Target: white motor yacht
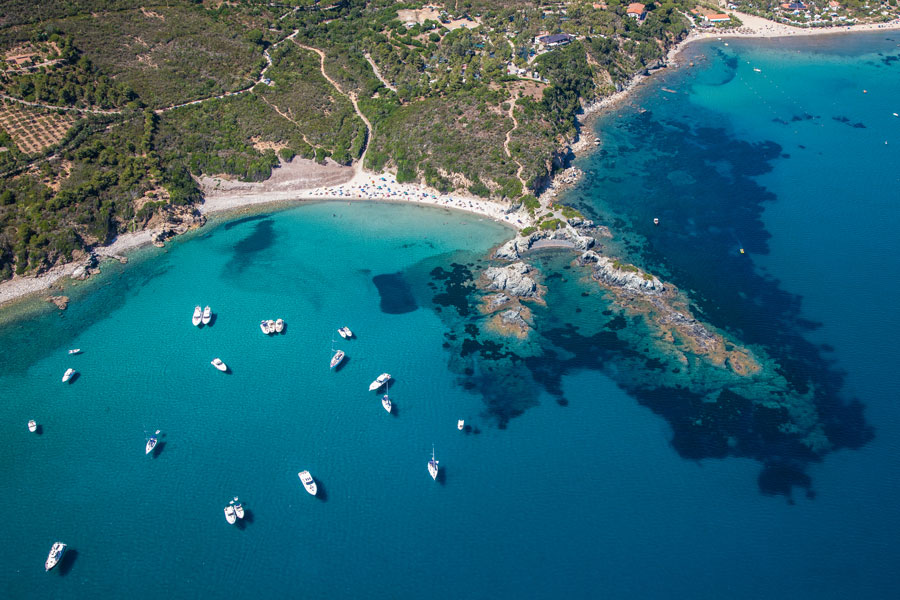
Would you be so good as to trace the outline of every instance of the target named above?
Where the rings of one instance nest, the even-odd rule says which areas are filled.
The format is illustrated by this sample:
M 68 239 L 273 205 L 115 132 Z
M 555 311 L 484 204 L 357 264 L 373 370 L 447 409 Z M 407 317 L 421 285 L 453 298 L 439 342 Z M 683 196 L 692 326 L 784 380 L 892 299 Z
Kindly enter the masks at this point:
M 374 391 L 382 387 L 385 383 L 391 379 L 391 375 L 388 373 L 382 373 L 370 384 L 369 389 L 370 391 Z
M 226 372 L 228 368 L 226 364 L 219 358 L 215 358 L 210 363 L 217 369 L 222 372 Z
M 202 321 L 202 311 L 201 306 L 197 305 L 194 310 L 192 318 L 192 324 L 195 326 L 199 326 Z
M 428 463 L 428 472 L 435 481 L 438 473 L 438 462 L 435 458 L 434 451 L 433 447 L 432 459 Z
M 273 320 L 268 320 L 267 323 L 270 335 L 276 333 L 276 322 Z
M 37 424 L 35 420 L 29 420 L 27 426 L 28 426 L 28 430 L 33 433 L 37 431 Z
M 157 437 L 160 432 L 161 431 L 157 430 L 154 435 L 150 437 L 145 446 L 145 454 L 150 454 L 155 448 L 158 442 L 158 437 Z
M 457 426 L 458 430 L 462 431 L 464 428 L 465 424 L 464 420 L 460 419 L 458 422 Z
M 46 561 L 45 562 L 45 571 L 48 571 L 55 567 L 61 559 L 67 547 L 66 544 L 57 541 L 53 544 Z
M 342 338 L 347 339 L 351 338 L 353 335 L 352 331 L 347 327 L 345 326 L 338 329 L 338 333 Z
M 211 309 L 208 304 L 204 309 L 202 315 L 201 321 L 205 325 L 209 324 L 211 320 Z
M 265 334 L 269 334 L 270 332 L 267 320 L 262 320 L 260 324 L 261 331 Z
M 336 367 L 344 360 L 345 354 L 342 350 L 337 350 L 333 356 L 330 362 L 330 368 L 334 369 Z
M 283 319 L 280 318 L 275 321 L 274 329 L 276 333 L 282 333 L 284 329 L 284 323 Z
M 307 469 L 298 473 L 298 476 L 303 484 L 305 488 L 308 493 L 315 496 L 317 493 L 317 485 L 315 481 Z
M 237 518 L 242 519 L 244 518 L 245 512 L 243 507 L 241 503 L 239 502 L 237 497 L 235 497 L 233 503 L 234 501 L 234 510 Z
M 224 508 L 225 518 L 229 524 L 235 524 L 236 520 L 236 514 L 235 509 L 233 505 L 230 504 Z
M 79 354 L 81 353 L 81 349 L 72 349 L 68 350 L 68 352 L 69 355 L 74 355 Z
M 72 378 L 76 373 L 75 369 L 70 368 L 65 371 L 65 372 L 62 378 L 62 382 L 64 383 L 70 381 Z

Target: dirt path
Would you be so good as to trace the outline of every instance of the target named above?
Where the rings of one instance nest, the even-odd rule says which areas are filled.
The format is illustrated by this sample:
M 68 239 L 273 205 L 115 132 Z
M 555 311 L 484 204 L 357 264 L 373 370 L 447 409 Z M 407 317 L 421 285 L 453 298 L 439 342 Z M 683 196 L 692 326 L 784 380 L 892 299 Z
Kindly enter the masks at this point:
M 364 123 L 367 129 L 366 134 L 366 138 L 362 152 L 358 161 L 354 167 L 356 176 L 361 176 L 364 172 L 364 160 L 368 149 L 372 134 L 373 129 L 371 124 L 367 118 L 358 107 L 357 100 L 355 94 L 344 92 L 336 82 L 325 72 L 325 56 L 324 52 L 316 48 L 302 44 L 295 40 L 291 40 L 299 47 L 314 52 L 320 57 L 320 70 L 324 78 L 342 95 L 349 99 L 356 113 Z
M 265 49 L 263 53 L 267 63 L 265 67 L 261 70 L 257 80 L 244 88 L 210 97 L 191 101 L 157 109 L 153 112 L 160 114 L 182 107 L 199 104 L 205 102 L 216 99 L 220 99 L 245 93 L 252 90 L 256 86 L 263 82 L 266 79 L 265 74 L 272 65 L 272 60 L 269 51 L 287 40 L 292 40 L 298 34 L 299 30 L 294 30 L 291 34 L 274 44 L 269 48 Z
M 302 130 L 302 128 L 290 114 L 287 114 L 279 109 L 276 105 L 267 100 L 264 96 L 260 95 L 258 98 L 268 105 L 277 113 L 286 120 L 292 123 L 297 127 L 302 138 L 306 144 L 315 149 L 319 149 L 317 145 L 310 142 L 307 138 Z
M 518 160 L 513 158 L 509 149 L 509 145 L 512 133 L 518 128 L 518 122 L 514 114 L 516 104 L 516 100 L 514 98 L 507 113 L 512 120 L 514 125 L 506 134 L 505 140 L 503 145 L 506 155 L 514 160 L 518 167 L 516 174 L 516 176 L 519 180 L 521 182 L 523 191 L 527 189 L 527 184 L 523 179 L 521 174 L 524 167 Z
M 376 76 L 382 83 L 386 87 L 392 91 L 396 93 L 397 92 L 397 88 L 389 83 L 382 75 L 377 66 L 371 57 L 369 53 L 365 53 L 364 56 L 371 66 Z

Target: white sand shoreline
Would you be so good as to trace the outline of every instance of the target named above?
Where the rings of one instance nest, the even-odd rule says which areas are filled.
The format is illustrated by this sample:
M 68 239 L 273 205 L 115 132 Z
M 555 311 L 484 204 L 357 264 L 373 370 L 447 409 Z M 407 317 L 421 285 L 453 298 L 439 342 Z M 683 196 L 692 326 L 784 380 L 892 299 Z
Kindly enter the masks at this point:
M 415 204 L 463 211 L 487 217 L 518 230 L 532 224 L 525 211 L 509 214 L 500 204 L 461 193 L 443 194 L 421 184 L 397 183 L 393 175 L 367 173 L 357 169 L 352 178 L 334 174 L 332 167 L 325 181 L 346 181 L 335 185 L 321 186 L 309 185 L 315 178 L 305 182 L 288 179 L 274 189 L 266 189 L 260 184 L 236 184 L 225 190 L 208 189 L 204 203 L 198 209 L 205 215 L 240 209 L 256 205 L 310 201 L 362 201 Z M 879 24 L 865 24 L 826 28 L 797 28 L 736 11 L 728 11 L 735 13 L 744 25 L 736 30 L 693 31 L 668 52 L 667 63 L 676 65 L 675 56 L 690 44 L 698 41 L 725 38 L 776 38 L 900 30 L 900 20 Z M 19 277 L 0 283 L 0 307 L 13 302 L 47 290 L 63 277 L 70 276 L 80 263 L 74 262 L 56 266 L 37 276 Z M 93 249 L 98 256 L 120 255 L 151 243 L 159 230 L 144 230 L 119 235 L 111 245 Z M 633 91 L 652 76 L 638 74 L 629 80 L 624 89 L 588 106 L 578 118 L 581 124 L 603 110 L 615 107 L 628 98 Z M 574 153 L 593 148 L 584 139 L 570 145 Z

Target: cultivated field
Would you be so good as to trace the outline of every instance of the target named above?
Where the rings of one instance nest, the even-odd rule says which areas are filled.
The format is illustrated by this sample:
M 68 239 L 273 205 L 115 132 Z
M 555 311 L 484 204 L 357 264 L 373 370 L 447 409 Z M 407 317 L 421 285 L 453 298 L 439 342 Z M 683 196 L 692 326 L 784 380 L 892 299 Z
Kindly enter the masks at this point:
M 67 114 L 58 114 L 52 111 L 8 103 L 0 104 L 0 125 L 16 143 L 20 151 L 26 154 L 37 153 L 48 147 L 58 143 L 76 120 L 74 116 Z

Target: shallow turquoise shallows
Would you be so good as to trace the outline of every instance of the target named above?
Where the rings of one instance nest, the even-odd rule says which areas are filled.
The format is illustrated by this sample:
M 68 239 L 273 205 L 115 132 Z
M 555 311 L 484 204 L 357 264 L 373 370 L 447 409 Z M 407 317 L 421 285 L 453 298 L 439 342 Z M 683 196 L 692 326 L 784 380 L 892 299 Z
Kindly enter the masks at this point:
M 588 176 L 563 199 L 614 230 L 605 250 L 646 267 L 692 294 L 701 317 L 781 361 L 788 378 L 825 389 L 834 406 L 819 405 L 842 449 L 802 464 L 811 481 L 786 494 L 761 493 L 760 462 L 752 458 L 685 458 L 671 442 L 676 433 L 691 439 L 691 428 L 647 407 L 645 372 L 607 352 L 599 365 L 562 345 L 605 326 L 604 306 L 593 285 L 560 253 L 538 259 L 551 304 L 536 308 L 531 346 L 480 347 L 532 357 L 525 361 L 479 358 L 471 375 L 460 366 L 475 344 L 457 332 L 484 324 L 474 312 L 456 314 L 468 287 L 435 299 L 450 271 L 476 270 L 511 231 L 486 220 L 437 209 L 393 205 L 324 203 L 249 215 L 214 223 L 166 248 L 141 251 L 127 265 L 109 264 L 99 279 L 66 290 L 73 302 L 65 312 L 43 307 L 37 315 L 0 325 L 0 533 L 0 598 L 114 598 L 134 595 L 173 598 L 892 598 L 898 594 L 900 510 L 900 378 L 894 345 L 900 334 L 897 312 L 900 145 L 900 35 L 878 35 L 769 42 L 716 42 L 691 46 L 686 57 L 696 65 L 656 77 L 625 107 L 599 121 L 602 151 L 578 161 Z M 604 334 L 624 357 L 642 350 L 640 330 L 624 322 Z M 367 384 L 383 371 L 392 373 L 395 414 L 388 414 Z M 54 572 L 44 573 L 43 562 L 56 539 L 69 544 L 70 554 Z M 248 512 L 240 527 L 226 524 L 223 508 L 237 495 Z M 200 330 L 189 323 L 194 305 L 212 305 L 216 321 Z M 284 335 L 264 336 L 258 321 L 281 318 L 288 323 Z M 306 468 L 317 479 L 320 496 L 306 494 L 296 474 Z M 480 394 L 493 374 L 503 383 L 488 407 Z M 538 401 L 514 403 L 518 375 Z M 327 368 L 334 347 L 349 356 L 339 371 Z M 441 466 L 438 482 L 427 474 L 432 445 Z M 156 457 L 144 455 L 145 441 L 161 430 Z M 68 366 L 81 373 L 70 385 L 59 381 Z M 208 363 L 219 356 L 232 371 L 222 374 Z M 358 334 L 350 341 L 336 335 L 341 324 Z M 31 417 L 43 427 L 39 436 L 26 430 Z M 457 431 L 458 418 L 473 429 Z

